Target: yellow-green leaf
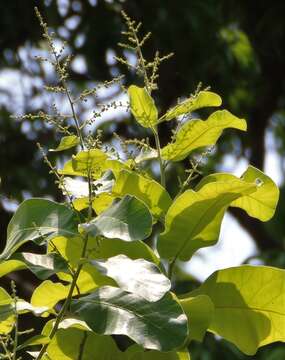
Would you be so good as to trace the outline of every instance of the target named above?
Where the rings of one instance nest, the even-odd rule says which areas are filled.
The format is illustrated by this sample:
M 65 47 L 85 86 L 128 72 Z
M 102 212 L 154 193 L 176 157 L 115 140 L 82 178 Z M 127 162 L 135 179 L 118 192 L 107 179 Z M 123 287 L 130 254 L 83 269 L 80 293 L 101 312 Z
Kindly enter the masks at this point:
M 72 157 L 72 166 L 74 171 L 76 172 L 80 172 L 86 174 L 90 173 L 94 178 L 100 177 L 103 171 L 104 167 L 104 163 L 107 159 L 107 155 L 105 153 L 98 149 L 90 149 L 92 150 L 83 151 L 79 152 L 79 153 Z
M 270 220 L 273 216 L 275 212 L 279 197 L 279 189 L 270 177 L 265 174 L 260 170 L 250 165 L 241 177 L 241 179 L 247 182 L 251 183 L 256 182 L 257 186 L 258 185 L 256 190 L 254 193 L 246 195 L 232 202 L 230 206 L 234 207 L 238 207 L 244 210 L 251 216 L 257 218 L 262 221 L 266 221 Z M 224 173 L 218 173 L 216 174 L 212 174 L 206 177 L 198 184 L 196 189 L 198 190 L 208 183 L 214 181 L 226 181 L 230 182 L 237 177 L 233 175 Z
M 175 107 L 168 110 L 164 118 L 168 121 L 178 116 L 189 113 L 196 110 L 200 108 L 209 107 L 217 107 L 221 105 L 222 101 L 221 97 L 217 94 L 213 92 L 207 91 L 200 91 L 196 97 L 191 97 L 180 103 L 175 106 Z
M 126 170 L 122 170 L 117 177 L 115 184 L 113 188 L 112 193 L 116 196 L 121 197 L 128 194 L 136 197 L 142 201 L 146 204 L 153 215 L 158 218 L 167 211 L 172 201 L 168 193 L 160 184 L 153 180 L 145 177 L 137 173 Z
M 233 343 L 243 352 L 248 355 L 254 355 L 258 348 L 267 344 L 279 341 L 285 342 L 285 293 L 284 289 L 285 279 L 285 270 L 271 267 L 247 265 L 243 266 L 230 268 L 218 271 L 211 275 L 200 288 L 192 293 L 194 295 L 206 295 L 210 297 L 215 307 L 214 314 L 209 329 L 220 336 Z
M 79 139 L 78 137 L 74 135 L 69 135 L 71 136 L 67 136 L 63 137 L 60 141 L 60 143 L 55 149 L 51 149 L 48 151 L 56 152 L 63 151 L 69 149 L 78 145 L 79 143 Z
M 190 360 L 190 355 L 187 349 L 183 349 L 177 352 L 173 351 L 167 352 L 162 352 L 154 350 L 149 351 L 145 351 L 142 347 L 136 344 L 131 346 L 124 352 L 124 360 Z
M 13 300 L 9 294 L 2 288 L 0 286 L 0 334 L 7 334 L 11 332 L 13 328 L 15 320 L 15 316 L 13 312 L 13 309 L 11 304 Z
M 162 157 L 166 160 L 178 161 L 182 160 L 190 154 L 194 150 L 203 147 L 214 145 L 222 133 L 223 130 L 227 128 L 233 128 L 245 131 L 247 127 L 246 121 L 235 116 L 226 110 L 214 112 L 207 120 L 191 120 L 185 123 L 178 131 L 173 142 L 165 146 L 162 150 Z
M 88 241 L 87 247 L 88 259 L 106 259 L 122 254 L 126 255 L 131 259 L 137 259 L 142 258 L 159 265 L 159 259 L 148 245 L 141 241 L 128 242 L 118 239 L 113 239 L 111 240 L 102 238 L 99 241 L 91 236 Z M 58 237 L 52 240 L 53 242 L 62 256 L 69 261 L 72 266 L 76 266 L 79 262 L 83 246 L 83 242 L 81 238 L 75 238 Z
M 130 108 L 133 115 L 141 126 L 148 128 L 152 128 L 156 126 L 158 117 L 158 113 L 154 101 L 148 93 L 146 89 L 138 87 L 134 85 L 131 85 L 128 90 L 130 101 Z
M 205 295 L 199 295 L 195 297 L 188 297 L 179 299 L 181 305 L 188 319 L 189 333 L 189 340 L 202 341 L 207 330 L 211 322 L 213 315 L 214 311 L 214 307 L 213 303 L 209 297 Z
M 198 191 L 188 190 L 175 199 L 170 207 L 166 215 L 165 222 L 165 231 L 159 236 L 158 243 L 158 251 L 162 258 L 173 259 L 179 258 L 184 261 L 188 261 L 197 249 L 215 244 L 218 240 L 222 219 L 227 208 L 232 202 L 240 197 L 255 191 L 257 187 L 255 183 L 249 183 L 239 179 L 235 179 L 231 182 L 216 181 L 208 184 Z
M 66 329 L 59 329 L 47 348 L 47 352 L 51 360 L 72 360 L 76 359 L 89 360 L 101 359 L 108 360 L 123 360 L 121 351 L 117 347 L 115 341 L 109 336 L 101 336 L 89 331 L 84 331 L 77 328 L 70 328 Z

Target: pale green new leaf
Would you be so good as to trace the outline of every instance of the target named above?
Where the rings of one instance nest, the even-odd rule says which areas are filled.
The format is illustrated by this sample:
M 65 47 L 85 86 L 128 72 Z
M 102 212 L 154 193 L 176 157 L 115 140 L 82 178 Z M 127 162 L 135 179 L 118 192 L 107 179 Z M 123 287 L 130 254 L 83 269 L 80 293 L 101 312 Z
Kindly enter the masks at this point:
M 54 149 L 50 149 L 49 151 L 56 152 L 63 151 L 69 149 L 78 145 L 79 143 L 79 139 L 78 137 L 74 135 L 69 135 L 71 136 L 65 136 L 60 140 L 60 144 Z
M 234 201 L 229 205 L 232 207 L 238 207 L 244 210 L 251 216 L 257 218 L 262 221 L 267 221 L 271 219 L 274 215 L 279 197 L 279 190 L 277 186 L 270 177 L 265 174 L 260 170 L 250 165 L 241 177 L 241 179 L 247 182 L 251 183 L 255 182 L 258 186 L 255 192 L 251 194 L 246 195 Z M 224 173 L 218 173 L 216 174 L 212 174 L 206 177 L 198 184 L 196 189 L 199 190 L 208 183 L 214 181 L 226 181 L 230 182 L 237 178 L 233 175 Z
M 88 295 L 77 300 L 73 300 L 71 306 L 71 310 L 83 320 L 84 320 L 91 329 L 99 334 L 109 334 L 126 335 L 145 348 L 163 351 L 170 351 L 182 346 L 188 335 L 187 317 L 186 317 L 177 301 L 168 293 L 160 300 L 156 302 L 149 302 L 142 298 L 136 294 L 129 293 L 117 288 L 105 286 Z
M 145 351 L 142 347 L 136 344 L 135 344 L 131 346 L 124 352 L 124 360 L 190 360 L 190 355 L 187 349 L 183 350 L 181 350 L 178 352 L 173 351 L 167 352 L 162 352 L 154 350 L 149 351 Z
M 36 335 L 30 338 L 17 347 L 17 351 L 21 350 L 27 347 L 39 345 L 47 344 L 50 342 L 50 338 L 46 336 L 39 334 L 40 335 Z
M 122 170 L 117 177 L 115 184 L 113 188 L 113 194 L 120 197 L 128 194 L 134 196 L 145 203 L 148 207 L 153 215 L 158 218 L 164 214 L 165 214 L 171 204 L 172 201 L 170 196 L 166 190 L 160 184 L 153 180 L 145 177 L 137 173 L 126 170 Z
M 217 107 L 221 105 L 222 101 L 221 97 L 217 94 L 213 92 L 207 91 L 200 91 L 196 97 L 191 97 L 180 103 L 173 108 L 167 111 L 167 112 L 164 118 L 168 121 L 178 116 L 192 112 L 201 108 L 208 107 Z
M 13 253 L 22 245 L 28 241 L 33 241 L 39 244 L 41 244 L 58 235 L 75 236 L 78 234 L 77 227 L 77 219 L 75 213 L 70 208 L 50 200 L 33 198 L 33 199 L 25 200 L 18 208 L 9 223 L 7 230 L 7 240 L 5 248 L 0 256 L 0 260 L 7 258 Z
M 97 359 L 108 360 L 123 360 L 122 355 L 123 353 L 118 349 L 114 340 L 109 336 L 101 336 L 89 331 L 83 331 L 82 329 L 74 328 L 69 328 L 67 329 L 60 329 L 57 331 L 55 336 L 51 341 L 47 349 L 47 353 L 52 360 L 73 360 L 77 359 L 84 360 L 93 360 Z
M 152 227 L 152 218 L 148 209 L 144 203 L 132 196 L 127 195 L 116 203 L 113 203 L 106 211 L 102 212 L 99 216 L 87 223 L 80 225 L 79 230 L 92 236 L 97 236 L 101 235 L 107 238 L 113 239 L 115 238 L 127 241 L 143 240 L 150 235 Z
M 202 341 L 207 330 L 211 322 L 214 312 L 214 307 L 213 303 L 209 297 L 205 295 L 199 295 L 195 297 L 188 297 L 179 299 L 181 305 L 188 319 L 189 333 L 189 340 Z
M 218 240 L 222 219 L 227 208 L 232 202 L 242 196 L 256 191 L 256 185 L 238 179 L 236 179 L 231 182 L 216 181 L 208 184 L 198 191 L 188 190 L 176 198 L 166 214 L 165 225 L 165 231 L 159 236 L 158 243 L 158 251 L 162 258 L 171 259 L 179 259 L 185 261 L 189 260 L 193 254 L 197 249 L 215 244 Z
M 171 287 L 171 282 L 166 276 L 162 274 L 158 267 L 154 264 L 143 259 L 139 259 L 133 260 L 124 255 L 118 255 L 105 261 L 91 261 L 91 263 L 99 269 L 101 273 L 114 279 L 121 289 L 130 292 L 135 293 L 148 301 L 153 302 L 160 300 Z
M 218 271 L 211 275 L 200 288 L 192 293 L 193 295 L 205 295 L 209 296 L 214 304 L 215 308 L 214 314 L 209 329 L 229 341 L 233 343 L 243 352 L 248 355 L 254 355 L 258 348 L 267 344 L 279 341 L 285 342 L 285 293 L 284 289 L 285 279 L 285 270 L 271 267 L 246 265 L 244 266 L 230 268 Z
M 214 145 L 222 133 L 225 128 L 233 128 L 245 131 L 247 127 L 246 121 L 235 116 L 226 110 L 215 111 L 207 120 L 191 120 L 185 123 L 178 131 L 173 142 L 165 146 L 162 150 L 162 157 L 166 160 L 179 161 L 185 158 L 194 150 L 203 147 Z
M 148 128 L 153 128 L 157 125 L 158 113 L 154 101 L 148 93 L 146 89 L 138 87 L 134 85 L 132 85 L 128 88 L 128 92 L 130 100 L 130 108 L 133 115 L 141 126 Z

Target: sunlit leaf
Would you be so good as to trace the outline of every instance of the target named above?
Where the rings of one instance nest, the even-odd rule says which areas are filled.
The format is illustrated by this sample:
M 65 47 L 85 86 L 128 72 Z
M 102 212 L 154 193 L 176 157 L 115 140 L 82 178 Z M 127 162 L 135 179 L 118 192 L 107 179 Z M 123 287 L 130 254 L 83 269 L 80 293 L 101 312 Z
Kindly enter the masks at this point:
M 285 278 L 285 270 L 270 267 L 245 265 L 245 266 L 230 268 L 218 271 L 211 275 L 199 289 L 193 292 L 193 296 L 200 295 L 206 295 L 210 297 L 215 307 L 213 318 L 210 325 L 210 330 L 235 344 L 245 354 L 254 355 L 258 348 L 267 344 L 278 341 L 285 342 L 285 294 L 284 290 Z
M 46 336 L 39 334 L 30 338 L 17 347 L 17 351 L 19 351 L 27 347 L 39 345 L 47 344 L 50 342 L 50 338 Z
M 112 239 L 112 241 L 103 238 L 98 241 L 96 238 L 90 237 L 88 241 L 87 247 L 88 259 L 107 259 L 118 255 L 123 254 L 132 259 L 137 259 L 141 258 L 159 265 L 159 259 L 148 245 L 141 241 L 128 242 L 118 239 Z M 83 242 L 81 238 L 72 238 L 58 237 L 53 240 L 53 242 L 62 256 L 71 263 L 72 266 L 76 266 L 80 260 L 83 246 Z
M 150 235 L 152 224 L 152 218 L 148 209 L 144 203 L 132 196 L 126 196 L 116 203 L 113 203 L 107 210 L 103 212 L 96 218 L 87 223 L 80 225 L 80 231 L 95 236 L 101 235 L 107 238 L 113 239 L 115 238 L 127 241 L 143 240 Z
M 30 253 L 18 253 L 13 255 L 13 259 L 4 261 L 5 262 L 0 263 L 0 277 L 1 277 L 11 272 L 25 269 L 29 269 L 31 271 L 40 279 L 45 279 L 49 277 L 57 272 L 61 271 L 66 272 L 68 271 L 68 266 L 66 262 L 62 257 L 55 253 L 51 253 L 47 255 L 36 254 Z
M 166 112 L 165 119 L 167 121 L 179 116 L 185 114 L 192 112 L 200 108 L 209 107 L 216 107 L 221 105 L 222 104 L 222 100 L 220 96 L 215 93 L 208 91 L 200 91 L 196 97 L 191 97 L 180 103 Z
M 131 171 L 122 170 L 119 174 L 116 180 L 115 184 L 113 188 L 113 194 L 117 196 L 132 195 L 144 202 L 147 205 L 151 212 L 155 217 L 159 217 L 167 211 L 172 201 L 168 193 L 160 184 L 153 180 Z
M 0 286 L 0 334 L 7 334 L 11 332 L 13 328 L 15 320 L 15 316 L 14 314 L 13 307 L 11 304 L 13 300 L 9 294 L 2 288 Z
M 180 306 L 173 298 L 170 293 L 166 294 L 162 299 L 156 302 L 149 302 L 135 294 L 129 293 L 117 288 L 107 286 L 98 289 L 94 293 L 76 300 L 72 300 L 71 310 L 87 323 L 90 328 L 99 334 L 116 334 L 127 335 L 136 342 L 146 348 L 164 351 L 170 351 L 182 346 L 188 334 L 187 319 Z
M 179 258 L 184 261 L 189 260 L 193 254 L 197 249 L 215 244 L 218 240 L 222 220 L 226 209 L 232 202 L 240 197 L 255 192 L 257 187 L 255 183 L 249 183 L 235 178 L 232 182 L 227 182 L 219 181 L 210 183 L 206 185 L 198 191 L 188 190 L 176 198 L 166 214 L 165 225 L 165 231 L 159 236 L 158 243 L 158 251 L 162 258 L 173 259 Z
M 130 108 L 133 115 L 140 125 L 147 128 L 151 128 L 156 126 L 158 117 L 158 113 L 154 101 L 148 93 L 146 89 L 132 85 L 128 88 L 128 92 L 130 100 Z
M 257 218 L 262 221 L 267 221 L 271 219 L 275 212 L 279 196 L 279 189 L 269 176 L 265 174 L 260 170 L 250 165 L 241 177 L 245 181 L 251 183 L 255 182 L 258 186 L 255 192 L 251 194 L 246 195 L 232 202 L 230 206 L 237 207 L 243 209 L 251 216 Z M 237 178 L 233 175 L 224 173 L 218 173 L 216 174 L 212 174 L 206 177 L 198 184 L 196 189 L 198 190 L 208 183 L 214 181 L 226 181 L 230 182 Z
M 67 329 L 59 329 L 47 348 L 47 352 L 50 358 L 54 360 L 72 360 L 76 359 L 89 360 L 101 359 L 108 360 L 123 360 L 121 357 L 122 352 L 118 349 L 114 340 L 109 336 L 101 336 L 89 331 L 84 331 L 77 328 L 69 328 Z
M 183 350 L 181 350 L 178 352 L 173 351 L 167 352 L 162 352 L 154 350 L 149 351 L 145 351 L 142 347 L 136 344 L 134 344 L 127 349 L 124 354 L 124 360 L 190 360 L 190 355 L 187 349 Z
M 92 261 L 92 265 L 96 266 L 103 274 L 114 279 L 120 288 L 125 291 L 132 292 L 151 302 L 159 301 L 164 296 L 166 292 L 170 290 L 171 284 L 169 279 L 161 273 L 158 267 L 154 264 L 143 259 L 133 260 L 124 255 L 118 255 L 105 261 Z
M 28 241 L 33 241 L 40 245 L 58 235 L 74 236 L 74 235 L 78 234 L 77 227 L 77 219 L 75 213 L 70 209 L 64 205 L 59 204 L 53 201 L 45 199 L 36 199 L 25 200 L 18 208 L 12 218 L 8 226 L 7 233 L 7 240 L 5 248 L 0 256 L 0 260 L 8 257 L 22 245 Z
M 61 140 L 59 145 L 54 149 L 50 149 L 49 151 L 56 152 L 63 151 L 69 149 L 78 145 L 79 143 L 79 139 L 78 137 L 74 135 L 69 135 L 71 136 L 64 136 Z
M 189 297 L 183 298 L 179 300 L 182 307 L 188 319 L 189 333 L 189 340 L 202 341 L 207 330 L 208 329 L 212 319 L 214 311 L 214 306 L 211 300 L 208 296 L 204 295 L 199 295 L 195 297 Z
M 86 174 L 90 173 L 94 178 L 100 177 L 103 171 L 103 167 L 104 163 L 107 159 L 107 155 L 105 153 L 98 149 L 92 149 L 90 150 L 85 150 L 80 152 L 72 157 L 72 166 L 74 171 Z
M 185 158 L 194 150 L 203 147 L 214 145 L 222 133 L 223 130 L 227 128 L 233 128 L 245 131 L 247 127 L 246 121 L 235 116 L 225 110 L 215 112 L 206 120 L 191 120 L 185 123 L 178 131 L 173 142 L 165 146 L 162 150 L 162 157 L 166 160 L 179 161 Z

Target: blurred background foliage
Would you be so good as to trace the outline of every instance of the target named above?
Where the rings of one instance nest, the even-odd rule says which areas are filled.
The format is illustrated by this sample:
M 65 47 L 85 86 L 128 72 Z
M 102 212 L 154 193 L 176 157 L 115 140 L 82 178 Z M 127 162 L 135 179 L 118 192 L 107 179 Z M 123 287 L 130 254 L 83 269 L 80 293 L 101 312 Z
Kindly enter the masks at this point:
M 245 160 L 263 170 L 268 152 L 272 146 L 276 151 L 277 170 L 280 175 L 281 196 L 276 215 L 271 222 L 264 224 L 246 216 L 242 211 L 235 209 L 232 213 L 241 225 L 252 237 L 259 251 L 257 256 L 266 264 L 285 267 L 285 188 L 284 184 L 285 134 L 285 4 L 283 0 L 266 1 L 230 0 L 150 0 L 108 0 L 11 0 L 0 3 L 0 172 L 1 182 L 0 215 L 0 247 L 4 247 L 7 224 L 16 205 L 25 198 L 32 196 L 49 196 L 59 200 L 61 196 L 49 175 L 49 171 L 36 147 L 37 140 L 47 148 L 55 147 L 58 137 L 50 124 L 42 124 L 40 120 L 12 120 L 10 116 L 43 110 L 52 113 L 54 98 L 43 91 L 43 84 L 56 84 L 55 74 L 47 64 L 40 64 L 34 59 L 34 55 L 45 54 L 46 45 L 41 37 L 41 31 L 34 13 L 34 5 L 38 6 L 52 30 L 58 34 L 58 42 L 65 40 L 74 57 L 72 63 L 70 85 L 77 94 L 87 86 L 93 86 L 120 74 L 125 74 L 124 85 L 141 84 L 132 71 L 124 68 L 114 59 L 114 55 L 132 58 L 129 53 L 117 46 L 124 26 L 120 13 L 123 8 L 132 18 L 143 22 L 143 30 L 152 32 L 153 36 L 145 48 L 145 57 L 150 60 L 158 49 L 164 54 L 174 51 L 176 55 L 160 67 L 159 91 L 154 92 L 160 112 L 164 112 L 180 98 L 194 92 L 200 81 L 223 97 L 223 106 L 248 121 L 248 133 L 227 132 L 206 162 L 203 172 L 224 169 L 225 154 L 230 154 L 232 165 Z M 194 344 L 193 359 L 247 359 L 229 343 L 220 340 L 216 341 L 212 335 L 207 335 L 204 345 Z M 110 139 L 114 131 L 126 138 L 144 135 L 138 127 L 130 127 L 129 114 L 122 113 L 119 120 L 113 113 L 95 127 L 103 129 L 106 142 Z M 83 116 L 89 116 L 99 100 L 103 103 L 113 99 L 120 99 L 120 88 L 116 87 L 108 91 L 102 91 L 100 98 L 89 101 L 79 109 Z M 285 350 L 278 343 L 258 351 L 255 359 L 278 360 L 285 358 Z M 181 292 L 189 290 L 193 282 L 189 276 L 177 273 L 177 288 Z M 183 171 L 174 167 L 167 175 L 171 193 L 177 186 L 177 175 Z M 160 130 L 163 145 L 169 140 L 171 133 L 171 124 L 162 124 Z M 29 280 L 25 277 L 21 291 L 24 297 L 30 295 Z M 50 159 L 56 161 L 54 155 Z

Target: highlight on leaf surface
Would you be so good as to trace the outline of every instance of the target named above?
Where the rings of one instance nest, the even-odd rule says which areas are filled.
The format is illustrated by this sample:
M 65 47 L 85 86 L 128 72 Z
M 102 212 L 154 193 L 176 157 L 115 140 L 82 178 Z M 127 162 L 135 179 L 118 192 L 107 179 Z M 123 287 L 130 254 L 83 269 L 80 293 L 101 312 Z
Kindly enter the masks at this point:
M 124 255 L 116 255 L 118 256 L 112 257 L 105 261 L 91 261 L 91 264 L 95 266 L 101 273 L 114 279 L 120 288 L 126 291 L 135 293 L 148 301 L 153 302 L 160 300 L 171 288 L 171 282 L 166 276 L 162 274 L 158 267 L 154 264 L 143 259 L 139 259 L 133 260 Z
M 76 300 L 72 300 L 71 309 L 74 313 L 87 323 L 90 328 L 98 334 L 109 334 L 126 335 L 145 348 L 163 351 L 170 351 L 181 347 L 185 341 L 188 335 L 188 331 L 187 318 L 181 307 L 171 294 L 167 293 L 163 298 L 155 302 L 149 302 L 144 299 L 135 293 L 129 293 L 114 287 L 106 286 L 100 288 L 91 294 Z
M 285 342 L 285 294 L 284 290 L 285 278 L 285 270 L 271 267 L 243 265 L 243 266 L 230 268 L 218 271 L 213 274 L 201 285 L 199 289 L 192 292 L 192 296 L 203 295 L 209 296 L 214 305 L 214 312 L 209 329 L 229 341 L 233 343 L 243 352 L 248 355 L 254 355 L 259 347 L 278 341 Z
M 89 234 L 93 236 L 103 236 L 110 239 L 119 239 L 127 241 L 143 240 L 150 235 L 152 227 L 152 218 L 148 209 L 144 203 L 132 196 L 127 195 L 117 202 L 112 204 L 108 209 L 103 212 L 97 217 L 88 223 L 80 224 L 79 228 L 81 232 Z
M 200 91 L 196 97 L 191 97 L 173 107 L 173 108 L 169 109 L 163 118 L 168 121 L 176 117 L 192 112 L 201 108 L 208 107 L 217 107 L 221 105 L 222 101 L 221 97 L 217 94 L 213 92 L 207 91 Z
M 153 128 L 157 125 L 158 113 L 154 101 L 145 88 L 141 88 L 132 84 L 128 89 L 128 92 L 130 100 L 130 108 L 133 115 L 139 124 L 147 128 Z
M 162 150 L 162 156 L 165 160 L 180 161 L 187 157 L 192 151 L 203 147 L 215 145 L 216 142 L 221 135 L 224 129 L 229 128 L 233 128 L 244 131 L 247 129 L 246 121 L 235 116 L 226 110 L 219 110 L 210 115 L 210 117 L 206 120 L 190 120 L 183 125 L 178 131 L 173 142 L 165 146 Z
M 188 190 L 175 199 L 167 212 L 165 220 L 165 231 L 158 237 L 158 251 L 161 257 L 172 260 L 177 258 L 183 261 L 189 260 L 195 251 L 200 248 L 213 245 L 218 241 L 221 223 L 225 212 L 228 206 L 235 200 L 245 195 L 256 192 L 257 187 L 255 183 L 250 183 L 236 178 L 230 182 L 220 181 L 212 182 L 204 186 L 198 191 Z
M 7 240 L 5 248 L 0 256 L 0 260 L 6 259 L 10 256 L 22 245 L 28 241 L 33 241 L 38 244 L 42 244 L 58 235 L 74 236 L 78 235 L 77 226 L 78 226 L 76 214 L 68 207 L 50 200 L 34 198 L 23 201 L 14 214 L 7 228 Z

